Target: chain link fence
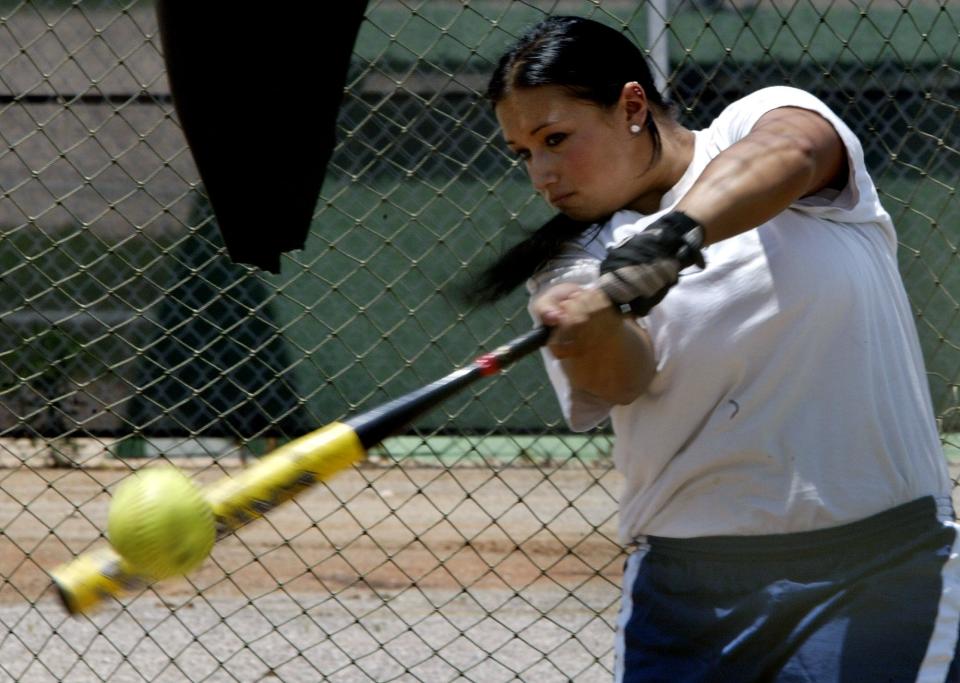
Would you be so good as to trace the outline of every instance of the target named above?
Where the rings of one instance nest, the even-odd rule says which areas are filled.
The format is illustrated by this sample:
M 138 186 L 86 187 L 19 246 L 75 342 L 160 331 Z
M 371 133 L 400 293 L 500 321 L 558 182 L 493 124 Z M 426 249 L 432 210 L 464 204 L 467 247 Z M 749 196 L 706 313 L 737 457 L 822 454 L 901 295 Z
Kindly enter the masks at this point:
M 102 542 L 110 490 L 134 469 L 167 457 L 206 482 L 234 472 L 278 443 L 416 388 L 530 326 L 520 293 L 486 310 L 472 310 L 458 293 L 485 261 L 548 214 L 500 143 L 491 113 L 479 94 L 495 59 L 522 27 L 550 13 L 579 13 L 624 29 L 647 48 L 655 71 L 688 128 L 702 127 L 727 103 L 756 88 L 785 82 L 810 90 L 834 107 L 862 139 L 870 168 L 901 234 L 900 262 L 916 314 L 947 458 L 960 448 L 960 290 L 958 172 L 960 168 L 960 7 L 935 1 L 557 0 L 546 2 L 371 0 L 355 49 L 333 158 L 306 249 L 286 256 L 280 275 L 267 274 L 229 262 L 172 109 L 151 2 L 3 1 L 0 10 L 0 451 L 0 681 L 286 681 L 609 680 L 623 554 L 614 534 L 618 481 L 609 461 L 610 434 L 568 435 L 539 364 L 533 359 L 447 403 L 374 451 L 368 461 L 221 541 L 204 568 L 83 617 L 67 617 L 50 588 L 49 569 Z M 254 145 L 268 132 L 253 131 L 237 145 Z

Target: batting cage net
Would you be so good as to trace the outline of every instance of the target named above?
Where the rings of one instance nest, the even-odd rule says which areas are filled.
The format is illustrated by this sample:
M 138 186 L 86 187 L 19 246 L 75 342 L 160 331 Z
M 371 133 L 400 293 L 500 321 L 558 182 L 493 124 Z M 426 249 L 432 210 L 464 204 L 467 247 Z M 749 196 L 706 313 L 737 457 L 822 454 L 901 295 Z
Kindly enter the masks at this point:
M 785 0 L 517 1 L 371 0 L 354 49 L 332 158 L 306 247 L 284 256 L 278 275 L 233 263 L 227 253 L 175 113 L 161 55 L 155 8 L 149 1 L 0 2 L 0 465 L 0 680 L 21 681 L 601 681 L 610 679 L 623 552 L 615 537 L 618 478 L 611 468 L 609 431 L 570 435 L 535 356 L 451 399 L 371 451 L 367 459 L 218 542 L 210 559 L 192 574 L 135 590 L 86 614 L 69 617 L 51 586 L 50 569 L 104 544 L 109 494 L 133 471 L 166 458 L 206 483 L 235 473 L 290 439 L 408 393 L 531 327 L 522 291 L 486 309 L 470 305 L 462 294 L 485 263 L 550 214 L 500 140 L 482 92 L 494 61 L 523 27 L 551 13 L 580 14 L 625 30 L 647 50 L 654 71 L 687 128 L 703 127 L 728 103 L 764 85 L 789 84 L 810 90 L 834 108 L 859 135 L 881 195 L 900 232 L 900 262 L 918 324 L 946 458 L 960 458 L 960 305 L 958 170 L 960 166 L 960 7 L 948 2 Z M 249 90 L 236 93 L 236 107 L 262 97 L 292 108 L 300 93 L 270 91 L 271 73 L 250 73 Z M 274 130 L 248 130 L 235 139 L 240 149 L 271 144 Z M 296 175 L 298 168 L 259 168 L 254 173 Z

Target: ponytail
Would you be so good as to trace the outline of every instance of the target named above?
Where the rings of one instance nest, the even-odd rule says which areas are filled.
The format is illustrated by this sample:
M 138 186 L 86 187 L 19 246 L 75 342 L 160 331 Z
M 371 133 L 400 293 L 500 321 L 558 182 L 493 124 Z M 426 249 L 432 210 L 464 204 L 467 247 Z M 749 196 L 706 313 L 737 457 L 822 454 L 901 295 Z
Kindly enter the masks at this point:
M 524 283 L 552 259 L 559 254 L 564 244 L 585 234 L 595 223 L 577 221 L 559 213 L 524 239 L 511 247 L 477 275 L 468 290 L 468 298 L 478 304 L 492 303 L 504 297 Z

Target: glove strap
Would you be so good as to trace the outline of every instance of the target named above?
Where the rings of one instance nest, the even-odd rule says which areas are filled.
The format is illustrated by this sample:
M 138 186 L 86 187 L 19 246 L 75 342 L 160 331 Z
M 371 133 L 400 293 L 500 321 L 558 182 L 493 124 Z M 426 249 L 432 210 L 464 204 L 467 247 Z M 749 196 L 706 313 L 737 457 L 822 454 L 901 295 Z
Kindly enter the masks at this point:
M 703 226 L 682 211 L 674 211 L 667 214 L 657 221 L 658 227 L 676 236 L 686 244 L 677 251 L 677 257 L 683 268 L 692 265 L 696 265 L 701 268 L 705 268 L 705 262 L 701 251 L 705 240 L 705 232 Z

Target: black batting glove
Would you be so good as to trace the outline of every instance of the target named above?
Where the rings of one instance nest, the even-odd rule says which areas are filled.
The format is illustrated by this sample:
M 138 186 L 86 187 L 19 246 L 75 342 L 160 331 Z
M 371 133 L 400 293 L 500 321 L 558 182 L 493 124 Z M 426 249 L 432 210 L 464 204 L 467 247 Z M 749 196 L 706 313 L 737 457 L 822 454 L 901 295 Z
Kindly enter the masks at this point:
M 631 238 L 623 244 L 611 250 L 601 264 L 599 285 L 614 305 L 618 306 L 623 313 L 631 312 L 638 316 L 644 316 L 665 297 L 670 288 L 678 281 L 680 271 L 689 266 L 696 265 L 703 268 L 705 264 L 701 249 L 703 245 L 704 234 L 702 226 L 682 212 L 674 211 L 657 220 L 647 229 Z

